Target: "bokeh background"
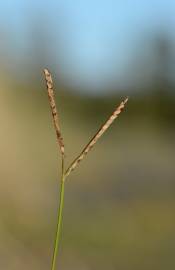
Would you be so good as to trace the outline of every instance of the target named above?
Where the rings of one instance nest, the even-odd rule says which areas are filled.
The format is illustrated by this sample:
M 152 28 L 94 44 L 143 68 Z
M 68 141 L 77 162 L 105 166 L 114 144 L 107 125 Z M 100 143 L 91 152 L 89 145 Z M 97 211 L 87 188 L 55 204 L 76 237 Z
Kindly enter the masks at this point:
M 100 269 L 117 270 L 154 270 L 175 269 L 174 251 L 175 247 L 175 114 L 175 2 L 171 0 L 129 0 L 125 1 L 103 0 L 74 1 L 66 0 L 37 1 L 31 0 L 1 0 L 0 6 L 0 164 L 0 269 L 8 270 L 31 269 L 50 269 L 56 222 L 56 214 L 58 201 L 60 166 L 56 143 L 42 69 L 48 67 L 52 72 L 56 90 L 56 95 L 66 147 L 66 161 L 67 165 L 78 154 L 119 102 L 129 94 L 130 98 L 127 108 L 72 175 L 66 185 L 64 223 L 61 250 L 58 260 L 58 269 L 67 270 L 95 270 Z

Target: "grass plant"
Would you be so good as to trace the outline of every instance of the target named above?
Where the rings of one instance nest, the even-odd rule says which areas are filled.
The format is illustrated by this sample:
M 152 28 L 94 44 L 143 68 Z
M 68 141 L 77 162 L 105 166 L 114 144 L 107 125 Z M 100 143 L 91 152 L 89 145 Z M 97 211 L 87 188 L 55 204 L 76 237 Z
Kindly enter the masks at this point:
M 48 69 L 44 69 L 44 73 L 48 95 L 54 126 L 56 134 L 57 142 L 58 147 L 61 154 L 61 163 L 62 161 L 61 170 L 60 193 L 59 199 L 59 203 L 57 215 L 57 223 L 55 239 L 53 254 L 51 270 L 56 270 L 57 257 L 60 244 L 61 229 L 62 225 L 63 211 L 64 203 L 65 185 L 65 181 L 74 169 L 76 169 L 78 165 L 84 158 L 93 147 L 99 139 L 103 134 L 120 114 L 128 101 L 128 97 L 117 106 L 113 112 L 92 138 L 88 143 L 83 149 L 82 151 L 73 161 L 66 169 L 65 166 L 65 148 L 63 139 L 61 131 L 59 114 L 58 113 L 55 100 L 55 96 L 52 77 Z

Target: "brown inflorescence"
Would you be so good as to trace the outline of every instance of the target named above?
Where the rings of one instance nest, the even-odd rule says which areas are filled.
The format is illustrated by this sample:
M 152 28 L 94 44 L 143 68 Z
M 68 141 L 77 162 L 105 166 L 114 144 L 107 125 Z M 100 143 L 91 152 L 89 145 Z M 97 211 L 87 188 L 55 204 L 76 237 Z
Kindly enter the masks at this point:
M 98 140 L 109 127 L 113 122 L 119 115 L 122 111 L 124 109 L 125 105 L 128 101 L 129 98 L 128 97 L 123 101 L 121 103 L 114 111 L 110 116 L 106 122 L 105 122 L 94 136 L 90 141 L 85 147 L 78 157 L 73 161 L 69 167 L 66 172 L 66 177 L 76 168 L 79 163 L 92 148 Z
M 64 157 L 64 144 L 63 139 L 61 134 L 61 130 L 60 127 L 58 114 L 55 101 L 53 86 L 53 82 L 51 74 L 48 69 L 44 69 L 44 73 L 47 87 L 48 95 L 51 109 L 54 125 L 56 133 L 58 144 L 60 148 L 61 153 Z

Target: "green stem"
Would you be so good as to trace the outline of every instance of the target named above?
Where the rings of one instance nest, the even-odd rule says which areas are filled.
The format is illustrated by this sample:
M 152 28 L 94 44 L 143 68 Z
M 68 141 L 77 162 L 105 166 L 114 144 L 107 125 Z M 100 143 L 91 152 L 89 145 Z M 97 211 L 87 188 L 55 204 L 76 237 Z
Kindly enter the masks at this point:
M 63 210 L 64 204 L 64 190 L 65 186 L 64 181 L 65 183 L 64 166 L 64 160 L 62 160 L 62 175 L 61 179 L 60 194 L 59 204 L 57 216 L 57 224 L 55 240 L 54 249 L 53 255 L 52 266 L 51 270 L 55 270 L 56 268 L 56 262 L 58 251 L 60 244 L 60 239 L 62 223 Z

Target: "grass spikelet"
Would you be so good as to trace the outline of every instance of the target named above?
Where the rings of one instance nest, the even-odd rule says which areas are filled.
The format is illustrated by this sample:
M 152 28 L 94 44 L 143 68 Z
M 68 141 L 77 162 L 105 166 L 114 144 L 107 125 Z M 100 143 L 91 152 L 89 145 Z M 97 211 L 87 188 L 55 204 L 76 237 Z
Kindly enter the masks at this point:
M 77 166 L 80 162 L 82 160 L 83 160 L 86 155 L 92 148 L 103 134 L 110 126 L 113 122 L 119 115 L 121 113 L 125 106 L 128 101 L 129 98 L 128 97 L 123 101 L 121 103 L 114 111 L 110 116 L 106 122 L 102 125 L 98 131 L 93 137 L 90 141 L 85 147 L 78 157 L 74 160 L 68 168 L 65 174 L 66 176 L 67 177 Z
M 49 101 L 51 109 L 54 125 L 54 126 L 56 133 L 57 140 L 59 145 L 62 156 L 64 156 L 64 144 L 59 123 L 59 119 L 57 110 L 55 101 L 53 85 L 53 82 L 51 74 L 48 69 L 44 69 L 44 72 L 46 83 L 48 93 Z

